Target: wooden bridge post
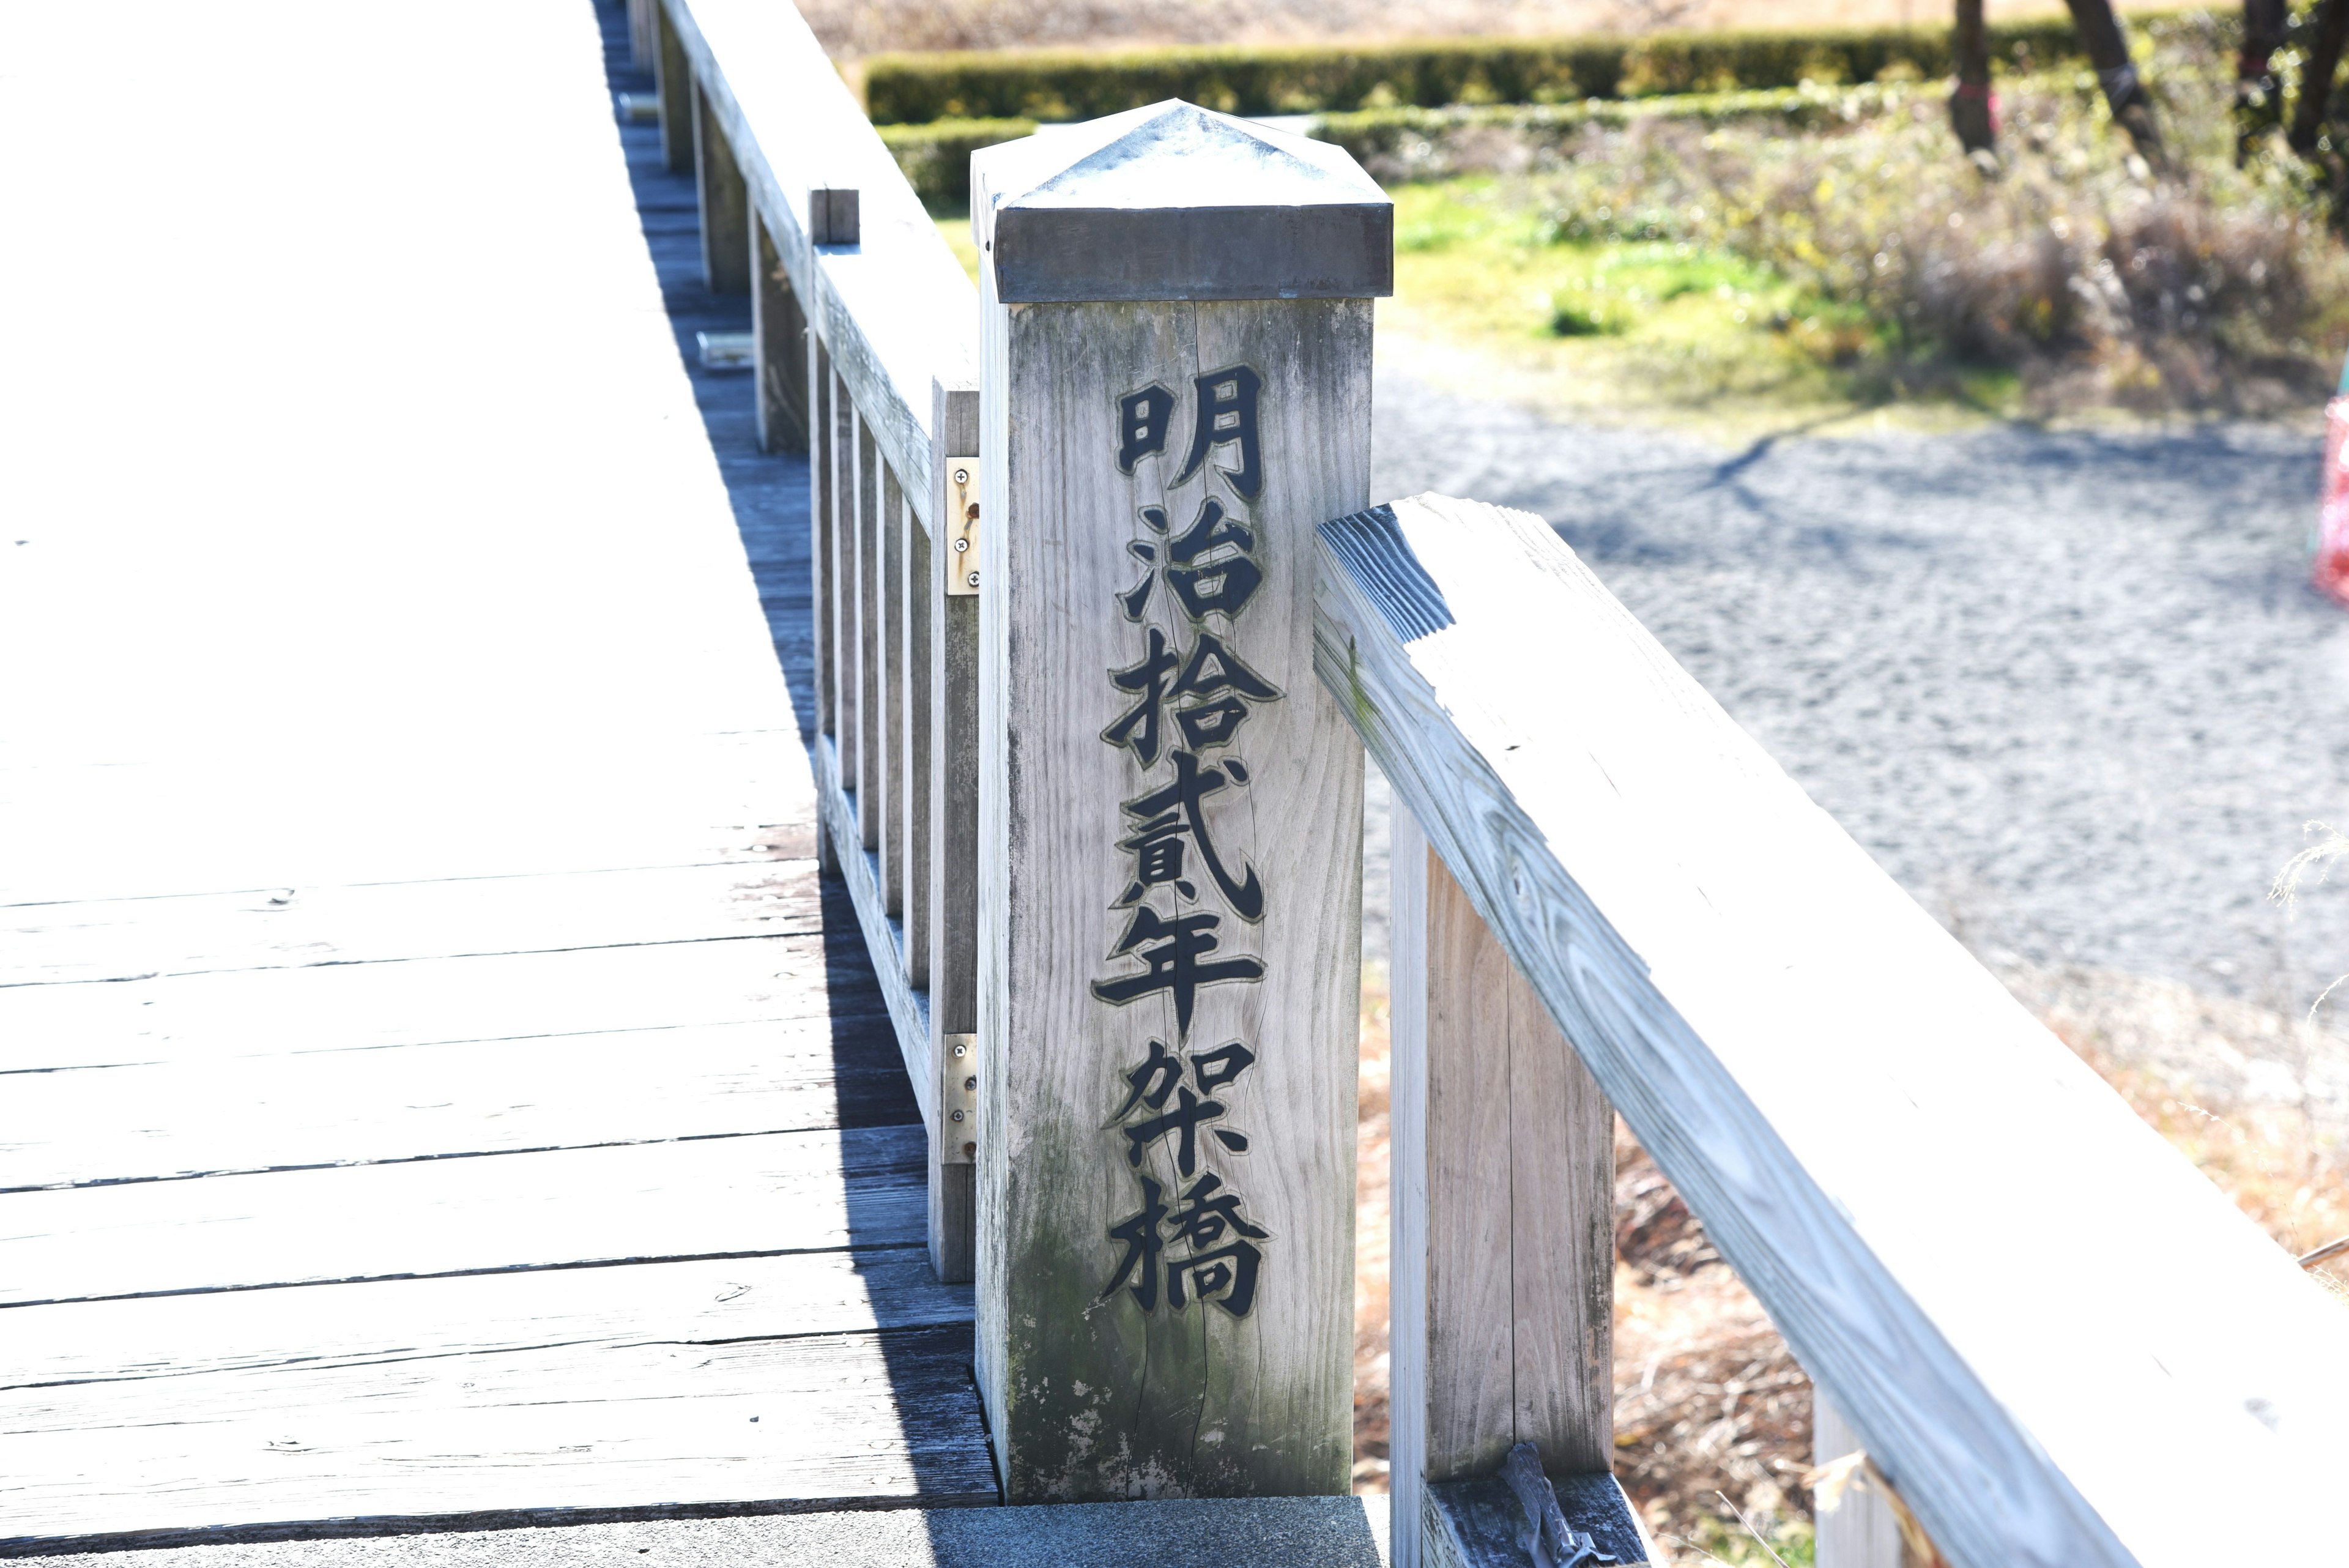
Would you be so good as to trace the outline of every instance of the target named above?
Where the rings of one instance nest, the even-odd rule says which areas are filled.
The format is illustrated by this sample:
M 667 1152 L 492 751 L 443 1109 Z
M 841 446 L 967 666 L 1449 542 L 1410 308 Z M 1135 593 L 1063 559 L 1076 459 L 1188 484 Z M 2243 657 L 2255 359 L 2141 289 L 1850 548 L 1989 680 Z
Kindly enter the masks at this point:
M 777 247 L 774 235 L 755 208 L 750 214 L 753 305 L 754 363 L 758 382 L 756 404 L 757 431 L 761 451 L 771 452 L 810 451 L 810 355 L 805 315 Z
M 665 0 L 653 0 L 657 48 L 654 63 L 664 167 L 670 173 L 692 172 L 695 159 L 694 90 L 690 65 Z
M 1171 102 L 978 154 L 973 222 L 984 261 L 980 550 L 978 1368 L 1008 1501 L 1343 1492 L 1349 1484 L 1361 763 L 1358 742 L 1312 671 L 1315 526 L 1365 502 L 1369 474 L 1372 297 L 1392 292 L 1392 206 L 1343 151 Z
M 1613 1112 L 1605 1096 L 1407 810 L 1398 803 L 1392 818 L 1390 1374 L 1392 1548 L 1394 1568 L 1478 1562 L 1475 1497 L 1439 1505 L 1432 1485 L 1495 1475 L 1513 1446 L 1530 1441 L 1551 1478 L 1609 1477 L 1612 1462 Z M 1638 1538 L 1610 1479 L 1600 1487 L 1601 1503 L 1619 1511 L 1613 1539 Z M 1569 1523 L 1596 1532 L 1586 1498 L 1562 1493 Z
M 693 88 L 693 146 L 703 270 L 706 285 L 716 293 L 741 293 L 753 287 L 750 229 L 751 221 L 750 195 L 733 151 L 699 83 Z

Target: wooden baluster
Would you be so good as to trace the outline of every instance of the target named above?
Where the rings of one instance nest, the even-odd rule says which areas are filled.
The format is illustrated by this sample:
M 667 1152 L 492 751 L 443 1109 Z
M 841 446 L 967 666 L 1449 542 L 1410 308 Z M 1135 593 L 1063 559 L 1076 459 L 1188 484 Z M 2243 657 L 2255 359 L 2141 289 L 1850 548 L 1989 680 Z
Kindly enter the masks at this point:
M 931 533 L 909 498 L 899 511 L 901 541 L 893 583 L 899 648 L 896 665 L 901 675 L 892 701 L 900 718 L 901 764 L 897 773 L 897 796 L 893 805 L 905 972 L 909 985 L 920 991 L 929 985 L 930 817 L 931 691 Z M 934 496 L 928 504 L 933 518 L 938 515 Z
M 664 165 L 668 173 L 688 173 L 694 170 L 694 93 L 689 65 L 666 4 L 655 0 L 654 8 L 658 47 L 655 67 Z
M 805 333 L 807 383 L 809 389 L 811 570 L 815 739 L 819 752 L 836 729 L 834 593 L 838 575 L 832 523 L 838 488 L 837 441 L 833 438 L 837 389 L 826 348 L 816 331 Z M 840 873 L 837 847 L 819 809 L 817 844 L 820 873 L 833 877 Z
M 857 825 L 864 850 L 879 848 L 883 798 L 885 789 L 882 761 L 884 733 L 881 614 L 882 602 L 880 545 L 883 466 L 872 431 L 859 413 L 854 452 L 855 488 L 853 499 L 854 601 L 853 632 L 856 651 L 855 689 Z
M 1907 1551 L 1893 1507 L 1883 1494 L 1856 1477 L 1845 1485 L 1834 1508 L 1816 1511 L 1816 1561 L 1818 1568 L 1918 1568 L 1916 1558 Z M 1864 1449 L 1864 1444 L 1815 1383 L 1813 1390 L 1814 1463 L 1824 1466 Z
M 840 788 L 852 793 L 857 788 L 859 657 L 855 591 L 856 414 L 836 369 L 832 378 L 834 441 L 833 504 L 829 515 L 833 568 L 831 588 L 834 762 Z M 844 856 L 857 847 L 852 841 L 836 846 Z
M 979 391 L 968 381 L 950 386 L 934 378 L 932 388 L 933 540 L 926 591 L 929 670 L 927 817 L 931 836 L 928 964 L 932 1061 L 937 1064 L 939 1113 L 934 1131 L 929 1190 L 929 1235 L 932 1264 L 941 1281 L 964 1282 L 974 1277 L 974 1165 L 978 1137 L 974 1104 L 966 1103 L 966 1122 L 952 1122 L 948 1105 L 972 1098 L 963 1087 L 982 1067 L 976 1056 L 977 1006 L 978 708 L 978 597 L 953 591 L 952 576 L 972 568 L 966 554 L 953 550 L 952 514 L 968 504 L 955 475 L 974 476 L 979 435 Z
M 754 210 L 750 215 L 750 233 L 757 431 L 760 449 L 767 452 L 809 452 L 811 370 L 805 317 L 764 219 Z
M 978 1370 L 1008 1502 L 1172 1495 L 1344 1493 L 1350 1483 L 1361 762 L 1359 742 L 1312 670 L 1315 527 L 1367 499 L 1372 296 L 1389 292 L 1392 207 L 1340 151 L 1175 104 L 975 155 L 986 345 L 982 425 Z
M 874 618 L 876 777 L 870 795 L 870 833 L 876 854 L 877 881 L 884 912 L 902 919 L 904 866 L 901 829 L 905 768 L 903 593 L 905 503 L 895 472 L 883 463 L 881 504 L 876 520 L 874 556 L 877 568 L 871 602 Z
M 1404 807 L 1392 815 L 1390 1366 L 1392 1544 L 1395 1568 L 1476 1561 L 1455 1502 L 1439 1508 L 1430 1484 L 1495 1475 L 1516 1443 L 1532 1441 L 1549 1476 L 1608 1475 L 1612 1460 L 1612 1113 L 1605 1096 Z M 1571 1487 L 1561 1496 L 1569 1521 L 1586 1530 Z M 1626 1507 L 1617 1523 L 1637 1537 Z
M 706 94 L 698 81 L 693 88 L 694 152 L 702 261 L 706 285 L 716 293 L 741 293 L 751 287 L 749 192 L 732 150 L 713 114 Z
M 627 26 L 630 47 L 630 65 L 635 70 L 657 72 L 657 26 L 654 14 L 658 5 L 658 0 L 626 0 Z

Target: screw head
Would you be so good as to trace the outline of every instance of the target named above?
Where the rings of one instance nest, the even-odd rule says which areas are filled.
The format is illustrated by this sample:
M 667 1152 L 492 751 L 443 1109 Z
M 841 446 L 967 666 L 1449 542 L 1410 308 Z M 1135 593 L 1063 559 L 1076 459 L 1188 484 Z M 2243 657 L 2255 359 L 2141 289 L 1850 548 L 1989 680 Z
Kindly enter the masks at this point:
M 964 1088 L 968 1091 L 975 1091 L 977 1086 L 976 1076 L 967 1077 Z
M 965 1119 L 966 1113 L 958 1109 L 951 1113 L 951 1120 L 959 1122 Z
M 969 541 L 966 538 L 958 538 L 954 541 L 953 547 L 957 553 L 966 553 L 969 548 Z
M 959 468 L 955 471 L 953 477 L 955 483 L 958 485 L 968 485 L 969 477 L 968 470 Z
M 975 570 L 968 575 L 967 585 L 973 588 L 978 588 L 979 582 L 979 574 Z
M 976 1150 L 976 1142 L 966 1142 L 964 1148 L 965 1156 L 969 1157 L 975 1156 Z

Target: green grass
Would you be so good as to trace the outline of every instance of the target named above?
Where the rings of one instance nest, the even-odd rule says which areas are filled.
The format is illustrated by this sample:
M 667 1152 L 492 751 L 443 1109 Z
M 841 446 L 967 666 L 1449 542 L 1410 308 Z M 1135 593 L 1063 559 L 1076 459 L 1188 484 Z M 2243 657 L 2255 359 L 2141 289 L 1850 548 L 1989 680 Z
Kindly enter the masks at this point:
M 1568 414 L 1746 425 L 1794 418 L 1826 421 L 1877 408 L 1885 400 L 1874 382 L 1853 369 L 1876 339 L 1869 324 L 1855 311 L 1808 296 L 1775 272 L 1732 251 L 1672 241 L 1570 237 L 1513 182 L 1474 176 L 1396 187 L 1396 298 L 1381 309 L 1381 331 L 1410 340 L 1413 368 Z M 2006 400 L 2005 378 L 1990 376 L 1958 402 Z
M 1392 187 L 1396 211 L 1396 296 L 1379 308 L 1381 342 L 1417 376 L 1459 389 L 1505 397 L 1568 417 L 1701 423 L 1733 434 L 1792 422 L 1826 423 L 1881 410 L 1887 401 L 1876 383 L 1852 367 L 1875 342 L 1869 325 L 1855 310 L 1809 297 L 1775 272 L 1731 251 L 1673 242 L 1570 237 L 1518 184 L 1483 175 Z M 1902 423 L 1940 423 L 1971 410 L 2000 412 L 2012 400 L 2013 377 L 1985 372 L 1951 400 L 1906 410 Z M 975 280 L 978 260 L 964 212 L 942 204 L 934 209 L 939 232 Z

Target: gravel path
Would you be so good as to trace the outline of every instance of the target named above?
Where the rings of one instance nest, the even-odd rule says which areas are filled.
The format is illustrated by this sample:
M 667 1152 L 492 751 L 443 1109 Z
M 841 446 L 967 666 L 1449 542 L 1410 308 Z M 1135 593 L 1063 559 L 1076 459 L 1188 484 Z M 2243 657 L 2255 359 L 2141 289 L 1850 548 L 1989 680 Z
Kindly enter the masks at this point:
M 1373 492 L 1383 497 L 1430 489 L 1525 508 L 1544 516 L 1736 718 L 1920 901 L 2002 971 L 2086 968 L 2180 982 L 2199 992 L 2296 1013 L 2349 961 L 2349 882 L 2314 891 L 2289 921 L 2263 896 L 2312 817 L 2349 826 L 2349 618 L 2304 586 L 2319 450 L 2311 436 L 2258 425 L 2209 426 L 2158 433 L 2049 433 L 2011 427 L 1954 436 L 1792 437 L 1728 450 L 1683 435 L 1562 426 L 1381 374 Z

